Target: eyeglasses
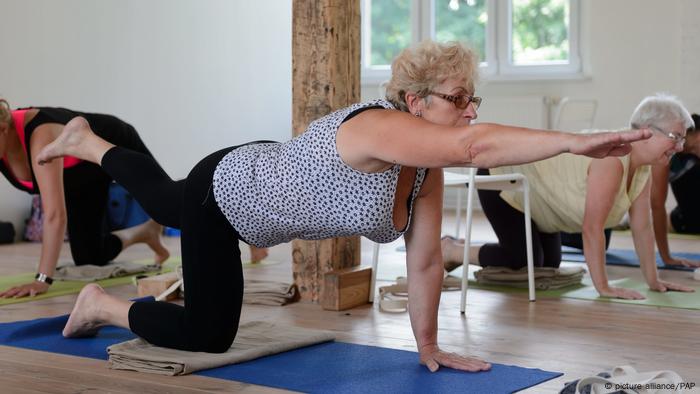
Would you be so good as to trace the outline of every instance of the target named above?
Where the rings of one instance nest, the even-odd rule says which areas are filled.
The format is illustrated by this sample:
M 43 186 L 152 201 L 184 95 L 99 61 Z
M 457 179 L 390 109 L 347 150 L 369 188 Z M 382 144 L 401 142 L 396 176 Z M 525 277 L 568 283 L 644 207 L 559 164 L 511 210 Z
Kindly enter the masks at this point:
M 678 134 L 670 132 L 667 132 L 655 126 L 651 125 L 650 124 L 649 128 L 663 135 L 669 139 L 673 140 L 678 147 L 681 148 L 683 147 L 686 140 L 686 138 Z
M 429 91 L 427 95 L 433 95 L 441 98 L 454 104 L 457 109 L 465 110 L 471 102 L 476 112 L 483 101 L 481 97 L 471 96 L 463 94 L 459 95 L 449 95 L 442 93 Z

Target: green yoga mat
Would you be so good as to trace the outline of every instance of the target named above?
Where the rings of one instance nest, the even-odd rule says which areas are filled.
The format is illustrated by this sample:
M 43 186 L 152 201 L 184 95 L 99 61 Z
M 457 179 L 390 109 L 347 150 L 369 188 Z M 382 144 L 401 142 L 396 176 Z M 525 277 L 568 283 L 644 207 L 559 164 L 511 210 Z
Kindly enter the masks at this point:
M 663 293 L 651 291 L 645 283 L 627 278 L 609 281 L 611 286 L 628 288 L 636 290 L 647 298 L 643 300 L 628 300 L 600 297 L 588 278 L 583 280 L 583 284 L 555 290 L 537 290 L 535 295 L 539 298 L 565 298 L 618 303 L 673 308 L 700 310 L 700 288 L 695 287 L 696 291 L 691 293 L 679 292 L 669 292 Z M 522 293 L 525 298 L 528 289 L 494 285 L 485 285 L 477 283 L 473 276 L 473 270 L 470 270 L 469 283 L 469 288 L 510 293 Z M 462 278 L 461 268 L 457 268 L 449 274 Z
M 46 293 L 38 295 L 34 297 L 10 298 L 0 298 L 0 306 L 10 304 L 39 300 L 64 295 L 78 293 L 87 282 L 81 281 L 69 281 L 55 280 Z M 0 277 L 0 289 L 4 289 L 30 282 L 34 280 L 35 272 L 15 275 Z M 105 288 L 120 285 L 133 283 L 133 279 L 136 275 L 122 276 L 124 277 L 113 278 L 97 281 L 96 283 Z M 160 271 L 141 274 L 137 275 L 155 275 L 172 271 L 176 266 L 180 264 L 179 258 L 172 258 L 165 263 Z M 141 260 L 135 262 L 146 264 L 153 262 Z
M 0 298 L 0 306 L 5 305 L 38 300 L 70 294 L 78 293 L 87 282 L 81 281 L 64 281 L 56 280 L 50 287 L 48 292 L 34 297 L 12 298 Z M 181 256 L 172 256 L 163 266 L 161 271 L 127 276 L 102 280 L 95 282 L 104 288 L 133 283 L 133 278 L 138 275 L 155 275 L 173 271 L 181 262 Z M 35 273 L 25 273 L 23 274 L 4 276 L 0 276 L 0 292 L 8 288 L 30 282 L 34 280 Z M 277 264 L 281 262 L 266 260 L 256 263 L 247 262 L 243 264 L 243 268 L 254 268 Z M 151 264 L 153 260 L 137 260 L 136 263 Z
M 645 283 L 627 278 L 610 281 L 610 285 L 616 287 L 622 287 L 636 290 L 646 297 L 644 300 L 627 300 L 612 298 L 600 297 L 594 287 L 590 285 L 574 290 L 569 290 L 562 293 L 560 297 L 567 298 L 580 299 L 607 302 L 663 307 L 700 310 L 700 288 L 696 288 L 696 291 L 691 293 L 679 292 L 669 292 L 661 293 L 650 290 Z

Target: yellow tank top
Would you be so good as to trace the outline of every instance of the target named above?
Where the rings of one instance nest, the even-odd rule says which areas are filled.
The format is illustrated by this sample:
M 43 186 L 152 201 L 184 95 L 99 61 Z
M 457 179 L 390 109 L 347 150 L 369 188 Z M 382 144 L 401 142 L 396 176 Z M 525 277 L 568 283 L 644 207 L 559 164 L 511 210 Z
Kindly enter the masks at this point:
M 516 166 L 507 166 L 491 169 L 490 174 L 522 173 L 526 176 L 530 185 L 530 205 L 532 218 L 541 231 L 548 233 L 561 232 L 581 232 L 585 209 L 588 169 L 592 160 L 591 158 L 567 153 L 542 161 Z M 629 155 L 619 158 L 623 165 L 623 176 L 611 210 L 605 223 L 605 228 L 610 228 L 618 224 L 633 202 L 640 194 L 649 178 L 651 167 L 647 165 L 639 167 L 634 175 L 628 192 L 625 185 L 629 170 Z M 516 191 L 502 191 L 500 195 L 509 205 L 522 212 L 523 208 L 523 193 Z

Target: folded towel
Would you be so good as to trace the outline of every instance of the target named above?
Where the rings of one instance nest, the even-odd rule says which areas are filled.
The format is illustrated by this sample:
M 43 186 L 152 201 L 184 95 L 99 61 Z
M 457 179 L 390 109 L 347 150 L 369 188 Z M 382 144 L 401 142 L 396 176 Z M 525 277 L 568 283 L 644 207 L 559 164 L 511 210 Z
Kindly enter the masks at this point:
M 244 294 L 242 302 L 248 304 L 257 304 L 275 306 L 282 306 L 298 300 L 299 296 L 296 285 L 280 282 L 257 280 L 252 280 L 246 279 L 244 282 Z M 184 297 L 185 288 L 184 281 L 182 277 L 182 266 L 178 266 L 176 271 L 180 279 L 179 290 L 180 288 L 180 297 Z M 164 299 L 170 289 L 158 297 Z
M 535 267 L 534 273 L 535 281 L 535 288 L 543 290 L 563 288 L 581 283 L 583 276 L 586 271 L 583 267 L 562 267 L 558 268 L 546 267 Z M 504 267 L 486 267 L 474 273 L 478 284 L 482 284 L 506 286 L 520 288 L 528 288 L 528 276 L 526 267 L 516 270 Z
M 109 356 L 110 368 L 174 376 L 189 374 L 196 371 L 234 364 L 315 344 L 334 340 L 335 336 L 331 332 L 279 325 L 260 321 L 254 321 L 240 324 L 235 340 L 229 351 L 220 354 L 216 353 L 192 352 L 159 347 L 150 344 L 139 338 L 107 347 Z
M 66 265 L 57 267 L 54 275 L 54 279 L 61 280 L 66 280 L 85 281 L 89 282 L 94 281 L 143 273 L 154 272 L 161 270 L 161 266 L 157 264 L 148 265 L 130 262 L 119 262 L 109 264 L 104 266 L 88 265 L 74 266 L 76 265 Z
M 279 306 L 296 301 L 298 298 L 298 293 L 296 285 L 292 284 L 271 281 L 251 280 L 245 280 L 244 287 L 243 303 L 252 304 L 258 304 L 275 306 Z

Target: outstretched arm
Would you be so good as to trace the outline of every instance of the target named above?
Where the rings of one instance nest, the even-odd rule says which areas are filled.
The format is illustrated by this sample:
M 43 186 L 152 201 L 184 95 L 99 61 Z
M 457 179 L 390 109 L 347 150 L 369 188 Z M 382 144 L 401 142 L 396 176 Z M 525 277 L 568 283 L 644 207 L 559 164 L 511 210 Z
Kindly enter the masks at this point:
M 50 277 L 53 276 L 64 240 L 67 221 L 63 184 L 63 159 L 58 159 L 44 166 L 33 165 L 33 169 L 42 196 L 43 226 L 41 255 L 37 272 L 42 273 Z M 53 139 L 62 128 L 58 125 L 43 125 L 38 128 L 32 136 L 31 142 L 31 150 L 34 155 Z M 46 283 L 35 281 L 23 285 L 17 286 L 0 293 L 0 297 L 16 297 L 33 296 L 46 292 L 50 286 Z M 30 163 L 36 163 L 33 156 Z
M 674 258 L 671 254 L 668 239 L 668 225 L 667 227 L 668 215 L 665 205 L 668 193 L 668 187 L 669 167 L 667 163 L 666 165 L 656 165 L 652 167 L 651 200 L 651 208 L 654 234 L 659 253 L 664 263 L 668 265 L 681 265 L 689 267 L 700 267 L 700 261 L 696 261 L 680 258 Z
M 338 136 L 338 149 L 345 162 L 363 162 L 374 160 L 382 162 L 429 168 L 459 166 L 495 167 L 505 165 L 526 163 L 544 159 L 566 152 L 594 157 L 617 156 L 627 154 L 630 149 L 629 142 L 647 138 L 652 134 L 649 130 L 588 134 L 577 134 L 531 129 L 486 123 L 463 127 L 454 127 L 438 125 L 399 111 L 374 109 L 365 111 L 341 126 Z
M 591 278 L 596 289 L 601 296 L 628 299 L 641 299 L 645 298 L 638 292 L 630 289 L 611 287 L 608 282 L 606 267 L 604 227 L 608 216 L 614 204 L 616 196 L 621 186 L 624 173 L 622 164 L 618 158 L 607 158 L 599 160 L 592 160 L 588 172 L 586 195 L 586 201 L 583 224 L 583 234 L 584 254 Z
M 441 229 L 443 185 L 442 170 L 436 169 L 430 171 L 419 196 L 414 204 L 414 211 L 409 229 L 406 234 L 408 279 L 409 311 L 412 329 L 416 340 L 421 362 L 434 372 L 441 366 L 468 371 L 481 371 L 490 369 L 491 365 L 479 359 L 446 352 L 439 348 L 437 336 L 437 317 L 444 271 L 440 246 L 440 233 Z
M 656 265 L 653 239 L 654 237 L 650 217 L 650 198 L 651 178 L 646 184 L 639 196 L 634 200 L 629 210 L 630 226 L 632 232 L 635 249 L 640 260 L 640 264 L 643 275 L 650 289 L 657 291 L 664 292 L 670 290 L 689 292 L 693 291 L 691 288 L 659 279 L 658 270 Z

